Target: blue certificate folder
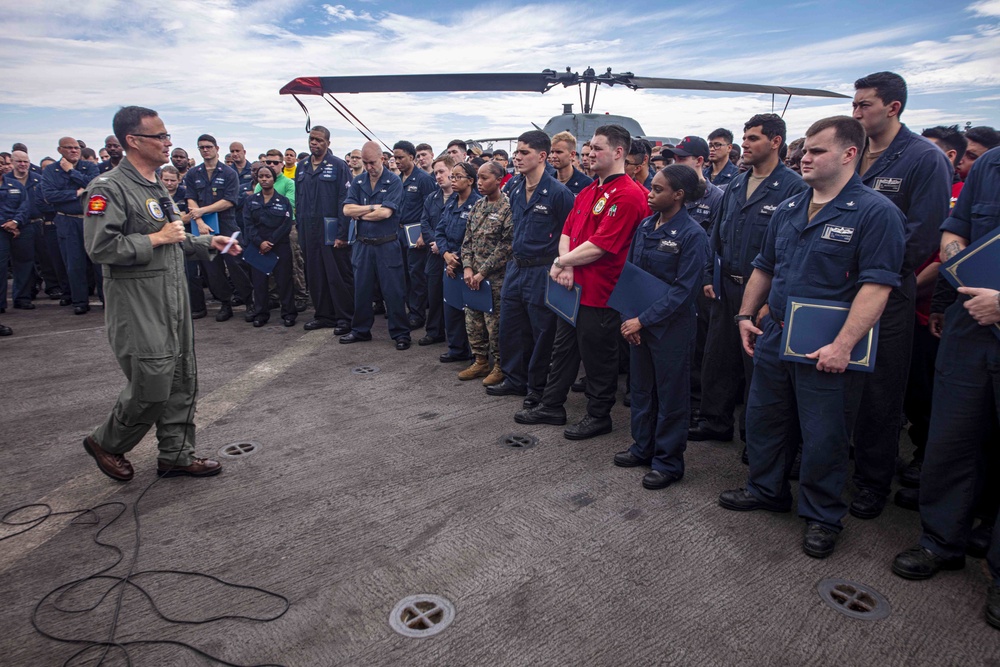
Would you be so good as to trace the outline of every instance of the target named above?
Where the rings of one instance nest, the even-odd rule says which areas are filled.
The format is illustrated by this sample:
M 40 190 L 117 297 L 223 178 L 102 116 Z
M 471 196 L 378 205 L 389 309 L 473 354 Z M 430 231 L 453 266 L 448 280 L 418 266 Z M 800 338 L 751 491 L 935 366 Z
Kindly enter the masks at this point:
M 942 264 L 940 271 L 947 281 L 955 287 L 974 287 L 1000 290 L 1000 230 L 997 233 L 982 237 L 950 260 Z M 1000 339 L 1000 323 L 990 326 L 994 334 Z
M 201 219 L 206 224 L 210 227 L 215 234 L 219 233 L 218 213 L 212 213 L 204 214 Z M 191 226 L 191 232 L 193 236 L 200 236 L 198 225 L 193 223 Z
M 782 332 L 779 355 L 782 360 L 815 365 L 816 361 L 805 356 L 834 341 L 846 321 L 851 306 L 850 302 L 838 302 L 789 296 L 786 307 L 785 323 Z M 851 352 L 848 369 L 873 373 L 876 359 L 879 324 L 877 324 L 860 340 Z
M 474 310 L 486 313 L 493 313 L 493 307 L 492 288 L 489 280 L 483 280 L 480 284 L 479 290 L 472 290 L 462 281 L 464 305 Z
M 608 300 L 608 306 L 619 312 L 624 319 L 631 319 L 637 317 L 665 295 L 669 289 L 669 285 L 630 262 L 626 262 L 617 283 Z
M 413 223 L 404 226 L 404 229 L 409 247 L 415 248 L 421 235 L 421 225 L 418 223 Z
M 456 272 L 456 277 L 450 278 L 445 270 L 443 276 L 443 291 L 444 301 L 453 308 L 460 310 L 464 308 L 465 302 L 463 293 L 464 281 L 460 273 Z
M 580 304 L 581 288 L 578 284 L 574 284 L 573 290 L 568 290 L 549 277 L 546 284 L 545 305 L 559 316 L 575 327 Z
M 333 217 L 323 217 L 324 227 L 324 244 L 332 247 L 337 239 L 337 236 L 339 232 L 339 218 Z
M 258 248 L 250 245 L 244 247 L 242 258 L 252 267 L 268 275 L 272 273 L 277 263 L 279 258 L 273 250 L 265 254 L 261 253 Z
M 445 270 L 443 278 L 443 286 L 444 300 L 450 306 L 461 311 L 465 306 L 478 311 L 493 313 L 492 289 L 488 280 L 482 281 L 478 291 L 472 290 L 465 284 L 463 274 L 456 271 L 456 278 L 450 278 Z

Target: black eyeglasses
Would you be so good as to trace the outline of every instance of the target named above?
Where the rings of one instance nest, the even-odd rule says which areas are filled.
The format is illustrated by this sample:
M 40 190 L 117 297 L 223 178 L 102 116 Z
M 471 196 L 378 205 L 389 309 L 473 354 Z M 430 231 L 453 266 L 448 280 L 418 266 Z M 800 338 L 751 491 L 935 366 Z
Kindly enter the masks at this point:
M 132 133 L 131 136 L 134 136 L 146 138 L 155 139 L 161 142 L 170 141 L 171 135 L 167 133 L 155 134 L 144 134 Z

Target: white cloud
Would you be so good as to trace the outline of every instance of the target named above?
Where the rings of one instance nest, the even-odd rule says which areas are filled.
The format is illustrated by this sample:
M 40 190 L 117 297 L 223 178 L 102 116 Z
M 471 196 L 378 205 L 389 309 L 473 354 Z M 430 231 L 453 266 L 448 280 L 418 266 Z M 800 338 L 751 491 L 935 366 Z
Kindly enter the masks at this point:
M 980 0 L 973 3 L 967 7 L 967 11 L 971 12 L 978 16 L 995 17 L 1000 17 L 1000 0 Z
M 349 21 L 371 21 L 373 19 L 370 13 L 366 11 L 359 12 L 349 9 L 343 5 L 332 5 L 326 4 L 322 7 L 332 19 L 342 22 Z

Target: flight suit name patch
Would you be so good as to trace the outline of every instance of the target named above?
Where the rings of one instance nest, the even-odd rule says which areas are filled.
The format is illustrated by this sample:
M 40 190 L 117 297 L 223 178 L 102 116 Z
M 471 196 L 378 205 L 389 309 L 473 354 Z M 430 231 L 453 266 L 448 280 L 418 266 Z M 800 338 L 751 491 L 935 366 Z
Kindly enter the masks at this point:
M 874 190 L 882 192 L 891 192 L 896 193 L 900 192 L 903 178 L 879 177 L 881 178 L 876 178 L 874 185 Z
M 854 231 L 854 228 L 850 228 L 828 224 L 824 226 L 821 238 L 827 240 L 835 241 L 843 243 L 849 243 L 852 239 Z

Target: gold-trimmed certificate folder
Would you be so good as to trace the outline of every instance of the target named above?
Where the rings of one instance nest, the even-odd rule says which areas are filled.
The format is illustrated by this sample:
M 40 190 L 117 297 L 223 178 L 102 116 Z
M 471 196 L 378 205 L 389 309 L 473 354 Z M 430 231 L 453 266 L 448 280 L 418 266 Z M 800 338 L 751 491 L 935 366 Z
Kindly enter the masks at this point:
M 563 319 L 575 327 L 580 304 L 581 286 L 575 283 L 573 289 L 569 290 L 555 282 L 552 278 L 548 276 L 546 285 L 545 300 L 545 305 Z
M 782 332 L 779 355 L 782 360 L 815 365 L 816 360 L 805 357 L 832 342 L 841 330 L 848 317 L 851 303 L 789 296 L 786 307 L 785 321 Z M 876 356 L 879 324 L 877 324 L 860 340 L 851 352 L 848 369 L 869 372 L 874 372 Z
M 996 231 L 978 239 L 950 260 L 942 264 L 939 270 L 948 282 L 955 287 L 973 287 L 1000 290 L 1000 231 Z M 996 323 L 988 328 L 1000 339 L 1000 323 Z

